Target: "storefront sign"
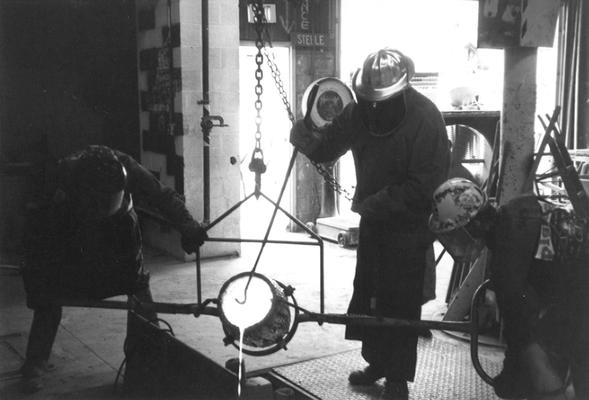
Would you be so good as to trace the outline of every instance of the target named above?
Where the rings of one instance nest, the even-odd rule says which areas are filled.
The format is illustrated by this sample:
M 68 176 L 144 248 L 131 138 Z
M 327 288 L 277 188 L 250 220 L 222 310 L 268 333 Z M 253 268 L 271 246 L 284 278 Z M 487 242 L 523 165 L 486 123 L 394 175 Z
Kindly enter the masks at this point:
M 276 0 L 264 4 L 265 19 L 268 23 L 267 28 L 270 36 L 274 42 L 289 41 L 296 47 L 324 49 L 334 45 L 335 39 L 334 26 L 335 0 L 302 0 L 295 2 L 288 0 Z M 244 1 L 240 1 L 240 40 L 256 40 L 256 33 L 254 28 L 252 6 Z
M 305 33 L 295 33 L 293 36 L 293 44 L 297 47 L 326 47 L 328 43 L 327 34 Z

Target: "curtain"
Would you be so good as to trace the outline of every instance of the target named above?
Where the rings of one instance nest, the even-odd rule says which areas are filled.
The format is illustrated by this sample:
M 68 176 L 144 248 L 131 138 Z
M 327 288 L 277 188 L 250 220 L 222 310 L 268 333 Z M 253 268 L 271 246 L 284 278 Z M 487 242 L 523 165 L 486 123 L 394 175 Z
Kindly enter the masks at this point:
M 587 34 L 582 31 L 587 28 L 587 18 L 583 16 L 584 0 L 564 0 L 560 15 L 557 84 L 557 104 L 561 104 L 562 110 L 560 117 L 560 124 L 562 131 L 566 136 L 566 143 L 568 148 L 575 149 L 586 147 L 587 143 L 586 134 L 582 134 L 580 123 L 582 117 L 581 113 L 585 107 L 582 100 L 588 95 L 584 86 L 587 75 L 586 71 L 588 66 L 586 60 L 588 52 L 585 48 L 587 44 Z M 580 92 L 585 93 L 582 97 Z M 582 41 L 582 36 L 585 42 Z

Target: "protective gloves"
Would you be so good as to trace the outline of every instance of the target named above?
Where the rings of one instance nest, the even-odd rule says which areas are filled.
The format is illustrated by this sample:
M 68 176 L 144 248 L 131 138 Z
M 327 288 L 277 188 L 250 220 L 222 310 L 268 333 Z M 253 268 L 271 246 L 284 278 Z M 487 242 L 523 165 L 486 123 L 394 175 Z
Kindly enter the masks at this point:
M 366 219 L 375 221 L 380 219 L 386 214 L 381 200 L 379 199 L 377 194 L 369 196 L 356 206 L 353 211 L 357 212 L 359 214 Z
M 180 228 L 181 238 L 181 244 L 184 251 L 188 254 L 195 253 L 208 237 L 206 230 L 196 221 L 192 221 L 192 222 L 185 224 Z
M 296 121 L 292 128 L 290 132 L 290 143 L 299 151 L 304 154 L 308 156 L 314 152 L 321 144 L 321 139 L 320 134 L 316 131 L 308 129 L 303 119 Z

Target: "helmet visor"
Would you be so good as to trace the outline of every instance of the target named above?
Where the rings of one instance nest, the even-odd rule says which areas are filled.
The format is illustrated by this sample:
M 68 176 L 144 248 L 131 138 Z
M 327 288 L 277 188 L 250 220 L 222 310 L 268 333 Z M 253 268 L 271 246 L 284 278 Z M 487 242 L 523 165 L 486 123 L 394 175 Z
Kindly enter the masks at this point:
M 116 214 L 121 208 L 123 204 L 124 196 L 125 192 L 122 190 L 112 193 L 106 193 L 93 190 L 87 190 L 78 194 L 75 205 L 76 213 L 80 219 L 85 221 L 110 217 Z

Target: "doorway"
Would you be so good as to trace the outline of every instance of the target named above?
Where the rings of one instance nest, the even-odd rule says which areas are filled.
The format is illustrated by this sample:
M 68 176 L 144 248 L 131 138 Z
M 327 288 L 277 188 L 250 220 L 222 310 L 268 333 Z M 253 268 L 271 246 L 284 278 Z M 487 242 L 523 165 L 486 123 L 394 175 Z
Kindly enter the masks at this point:
M 292 125 L 267 63 L 265 56 L 262 67 L 263 75 L 261 83 L 263 90 L 260 99 L 262 103 L 260 131 L 261 135 L 260 146 L 267 169 L 261 177 L 261 192 L 274 201 L 277 201 L 284 179 L 292 149 L 289 139 L 290 130 Z M 255 107 L 257 96 L 255 90 L 257 82 L 255 73 L 257 66 L 255 59 L 258 49 L 253 45 L 242 45 L 240 49 L 239 63 L 240 83 L 240 136 L 239 140 L 241 181 L 241 198 L 253 193 L 255 188 L 255 174 L 248 167 L 255 147 L 256 121 L 257 111 Z M 274 208 L 271 203 L 261 197 L 251 199 L 243 205 L 241 212 L 241 237 L 246 238 L 260 238 L 265 233 Z M 277 46 L 269 49 L 269 53 L 274 55 L 273 59 L 280 73 L 280 77 L 291 104 L 291 49 L 286 46 Z M 280 206 L 291 214 L 292 211 L 292 176 L 290 176 Z M 290 219 L 279 211 L 276 217 L 271 235 L 286 231 Z

